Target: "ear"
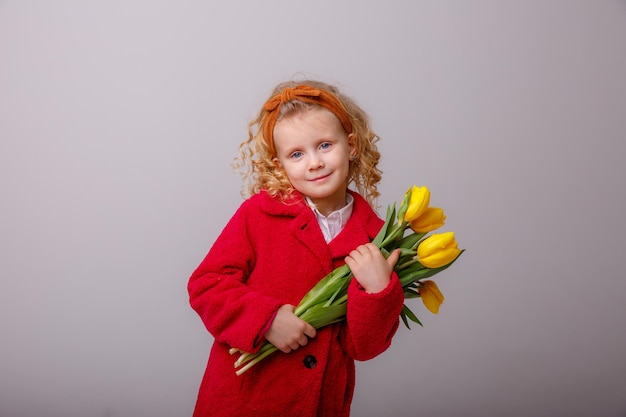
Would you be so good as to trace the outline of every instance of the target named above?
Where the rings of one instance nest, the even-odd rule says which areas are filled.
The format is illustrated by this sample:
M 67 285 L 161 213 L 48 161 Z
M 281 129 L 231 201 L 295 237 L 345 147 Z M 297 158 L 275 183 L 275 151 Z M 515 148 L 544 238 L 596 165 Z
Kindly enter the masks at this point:
M 348 141 L 350 157 L 352 159 L 356 158 L 357 155 L 359 150 L 358 149 L 358 138 L 356 134 L 351 132 L 348 136 Z
M 278 158 L 276 157 L 275 156 L 272 160 L 273 162 L 277 167 L 282 168 L 282 166 Z

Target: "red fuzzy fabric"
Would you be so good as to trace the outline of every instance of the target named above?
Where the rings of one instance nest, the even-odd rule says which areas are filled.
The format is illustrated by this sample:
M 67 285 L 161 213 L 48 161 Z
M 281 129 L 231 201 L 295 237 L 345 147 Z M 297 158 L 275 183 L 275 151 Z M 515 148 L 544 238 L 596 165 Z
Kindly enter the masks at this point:
M 235 373 L 234 363 L 238 356 L 228 354 L 231 346 L 249 352 L 257 351 L 264 340 L 263 333 L 279 306 L 286 304 L 297 305 L 301 299 L 321 278 L 344 263 L 345 256 L 359 245 L 371 241 L 384 223 L 360 195 L 350 191 L 355 199 L 352 216 L 338 236 L 327 244 L 312 211 L 298 195 L 286 203 L 274 200 L 265 191 L 253 196 L 242 204 L 221 233 L 205 258 L 191 276 L 188 286 L 190 302 L 215 340 L 197 398 L 194 417 L 279 416 L 314 417 L 319 416 L 348 417 L 355 384 L 354 360 L 369 360 L 387 349 L 399 324 L 399 316 L 404 300 L 402 288 L 395 274 L 389 286 L 378 294 L 366 294 L 354 280 L 349 287 L 347 318 L 345 322 L 321 328 L 308 344 L 288 354 L 276 352 L 239 377 Z M 315 358 L 315 366 L 305 366 L 305 358 Z

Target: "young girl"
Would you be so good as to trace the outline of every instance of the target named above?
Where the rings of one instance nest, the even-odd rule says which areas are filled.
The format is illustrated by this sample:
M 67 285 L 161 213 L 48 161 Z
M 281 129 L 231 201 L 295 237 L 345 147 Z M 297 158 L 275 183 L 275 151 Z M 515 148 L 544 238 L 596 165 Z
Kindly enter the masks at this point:
M 380 156 L 375 145 L 378 138 L 370 129 L 367 115 L 355 103 L 332 86 L 316 81 L 278 85 L 249 128 L 249 139 L 242 143 L 235 164 L 243 173 L 250 194 L 230 220 L 190 279 L 188 286 L 191 304 L 215 339 L 198 395 L 194 417 L 268 416 L 333 417 L 348 416 L 355 383 L 355 360 L 368 360 L 386 351 L 397 329 L 404 298 L 401 286 L 393 268 L 399 256 L 395 251 L 386 259 L 371 242 L 383 224 L 370 205 L 378 195 L 377 185 L 381 177 L 377 166 Z M 292 313 L 301 299 L 322 277 L 346 262 L 355 277 L 348 288 L 347 321 L 316 329 Z M 235 373 L 234 363 L 239 356 L 228 353 L 232 347 L 247 352 L 257 352 L 266 339 L 280 349 L 240 376 Z M 352 184 L 358 191 L 347 189 Z

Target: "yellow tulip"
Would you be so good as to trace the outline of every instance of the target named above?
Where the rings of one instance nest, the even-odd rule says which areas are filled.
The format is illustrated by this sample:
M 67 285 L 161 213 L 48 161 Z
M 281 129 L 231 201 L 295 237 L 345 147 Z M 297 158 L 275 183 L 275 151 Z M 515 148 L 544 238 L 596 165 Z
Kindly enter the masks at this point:
M 446 232 L 438 234 L 433 234 L 420 243 L 417 249 L 417 253 L 418 261 L 424 266 L 428 268 L 438 268 L 446 265 L 452 262 L 461 252 L 455 239 L 454 232 Z
M 404 221 L 410 222 L 418 218 L 422 213 L 428 206 L 430 201 L 430 193 L 429 189 L 425 186 L 420 187 L 414 186 L 410 189 L 411 194 L 408 206 L 404 216 Z
M 420 286 L 419 291 L 421 298 L 424 304 L 429 311 L 434 314 L 438 314 L 439 308 L 444 301 L 444 297 L 440 291 L 437 285 L 434 281 L 429 280 L 421 282 Z
M 424 233 L 432 231 L 444 225 L 446 217 L 442 208 L 427 207 L 422 213 L 419 217 L 409 223 L 411 229 L 416 233 Z

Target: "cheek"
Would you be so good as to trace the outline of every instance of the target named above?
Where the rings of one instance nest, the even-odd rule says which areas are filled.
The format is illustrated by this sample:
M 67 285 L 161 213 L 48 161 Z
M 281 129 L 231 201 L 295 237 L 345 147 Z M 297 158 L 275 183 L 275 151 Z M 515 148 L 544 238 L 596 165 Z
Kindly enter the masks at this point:
M 343 155 L 338 155 L 335 159 L 335 164 L 336 166 L 346 170 L 349 168 L 350 161 L 349 158 L 349 154 L 344 155 L 342 154 Z
M 299 171 L 296 166 L 293 165 L 295 164 L 285 163 L 287 164 L 282 164 L 278 166 L 279 171 L 280 170 L 291 180 L 299 177 Z

